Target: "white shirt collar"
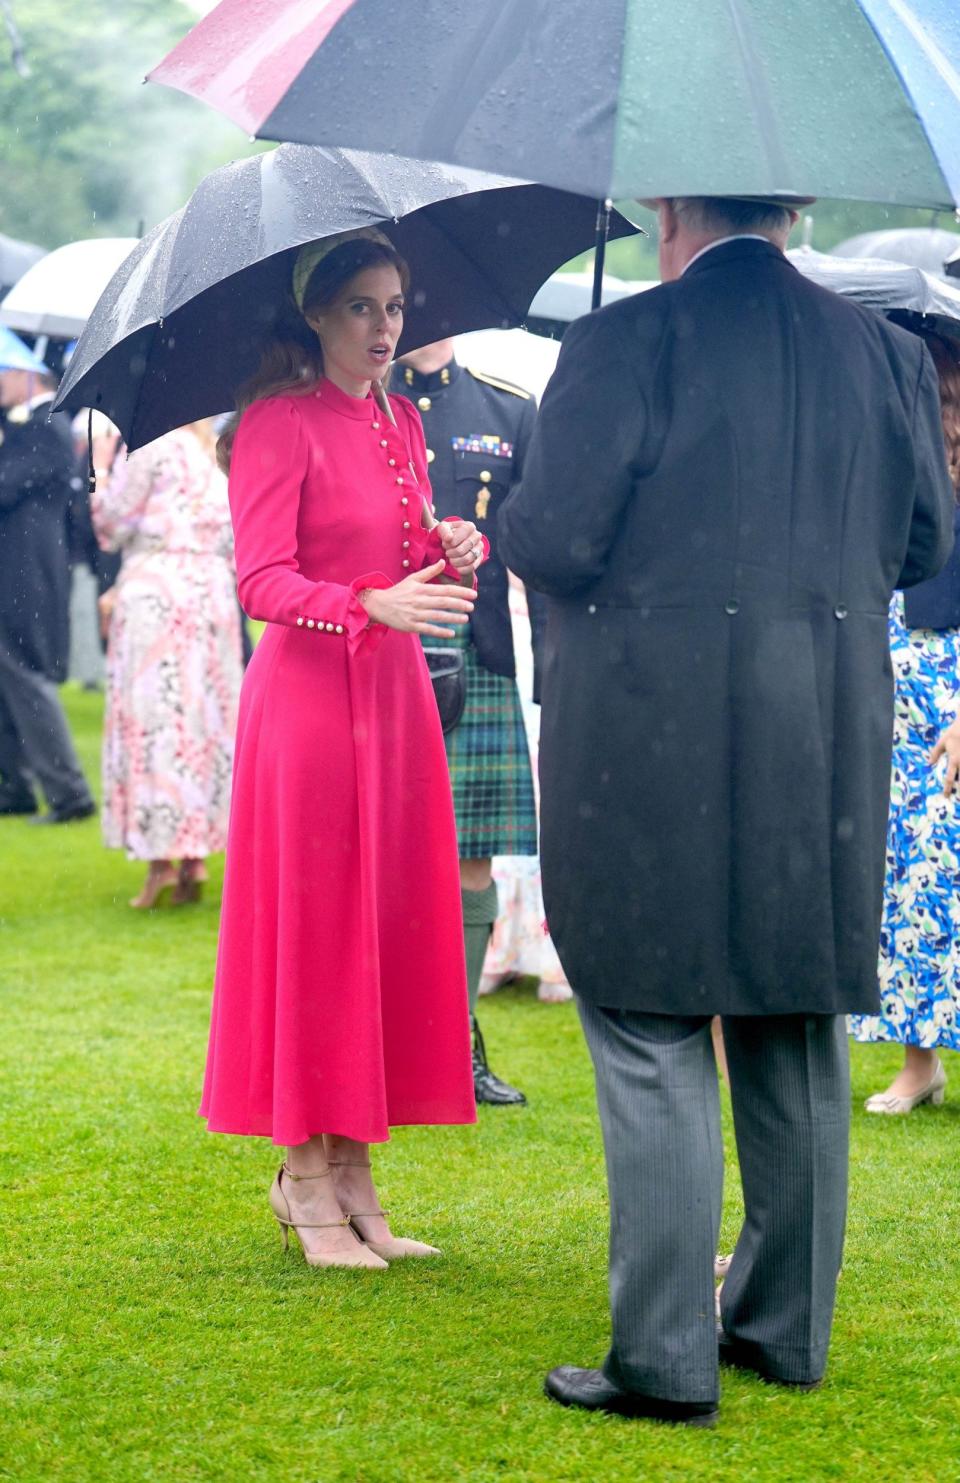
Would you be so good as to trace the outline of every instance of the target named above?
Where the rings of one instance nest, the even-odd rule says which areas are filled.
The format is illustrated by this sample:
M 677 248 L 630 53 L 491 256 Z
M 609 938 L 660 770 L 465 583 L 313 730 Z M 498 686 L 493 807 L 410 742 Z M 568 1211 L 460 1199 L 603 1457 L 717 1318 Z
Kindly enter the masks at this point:
M 51 390 L 45 390 L 31 398 L 23 405 L 31 412 L 36 408 L 54 399 L 55 392 Z
M 772 246 L 769 238 L 760 234 L 736 233 L 719 238 L 709 243 L 698 251 L 686 264 L 681 275 L 685 274 L 694 263 L 712 250 L 731 241 L 745 241 L 754 240 L 764 242 Z

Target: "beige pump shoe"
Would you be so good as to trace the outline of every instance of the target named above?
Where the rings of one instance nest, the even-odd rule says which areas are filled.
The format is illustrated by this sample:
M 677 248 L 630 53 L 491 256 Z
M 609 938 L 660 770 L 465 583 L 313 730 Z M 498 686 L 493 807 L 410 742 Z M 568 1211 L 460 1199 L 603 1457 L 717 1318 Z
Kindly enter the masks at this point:
M 365 1218 L 386 1217 L 388 1212 L 382 1209 L 370 1211 L 351 1211 L 347 1217 L 352 1230 L 369 1249 L 387 1262 L 404 1258 L 424 1258 L 442 1255 L 439 1249 L 422 1242 L 407 1238 L 392 1237 L 387 1241 L 375 1241 L 368 1238 L 356 1222 Z M 330 1167 L 355 1167 L 370 1168 L 370 1164 L 364 1161 L 342 1160 L 329 1160 Z
M 303 1180 L 330 1177 L 330 1167 L 316 1175 L 297 1176 L 292 1174 L 285 1162 L 279 1168 L 269 1194 L 270 1206 L 281 1230 L 284 1251 L 288 1249 L 290 1229 L 297 1236 L 307 1264 L 313 1267 L 329 1267 L 385 1269 L 388 1263 L 366 1245 L 352 1226 L 350 1215 L 344 1215 L 339 1221 L 294 1223 L 288 1202 L 281 1186 L 283 1176 L 297 1183 Z M 301 1230 L 339 1227 L 347 1227 L 356 1238 L 356 1250 L 333 1254 L 309 1253 L 300 1235 Z
M 875 1093 L 865 1101 L 865 1108 L 868 1113 L 886 1115 L 906 1115 L 913 1111 L 916 1106 L 928 1101 L 935 1106 L 940 1106 L 944 1102 L 947 1077 L 942 1063 L 938 1060 L 935 1072 L 929 1083 L 917 1093 L 912 1096 L 899 1096 L 889 1092 Z

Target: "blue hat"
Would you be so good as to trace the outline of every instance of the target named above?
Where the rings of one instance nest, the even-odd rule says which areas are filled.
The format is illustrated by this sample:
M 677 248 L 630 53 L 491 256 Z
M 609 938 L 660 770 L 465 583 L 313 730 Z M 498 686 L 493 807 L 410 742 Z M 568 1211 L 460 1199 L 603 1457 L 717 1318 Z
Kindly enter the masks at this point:
M 5 326 L 0 325 L 0 370 L 21 370 L 43 375 L 50 375 L 49 369 L 14 332 Z

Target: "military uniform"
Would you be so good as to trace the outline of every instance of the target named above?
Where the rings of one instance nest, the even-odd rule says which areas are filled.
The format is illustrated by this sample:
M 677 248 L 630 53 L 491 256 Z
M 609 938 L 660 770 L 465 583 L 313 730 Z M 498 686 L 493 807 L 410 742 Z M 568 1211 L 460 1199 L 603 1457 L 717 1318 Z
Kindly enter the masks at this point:
M 462 720 L 446 739 L 461 859 L 484 859 L 499 855 L 535 855 L 538 847 L 535 803 L 528 745 L 517 686 L 507 571 L 497 552 L 496 517 L 501 505 L 522 474 L 523 460 L 536 418 L 536 404 L 529 392 L 497 378 L 463 367 L 453 360 L 441 369 L 426 375 L 402 363 L 393 386 L 415 404 L 423 422 L 435 512 L 442 519 L 451 515 L 472 521 L 490 542 L 490 553 L 480 575 L 480 599 L 468 625 L 452 640 L 427 640 L 431 647 L 442 644 L 463 649 L 467 683 L 467 699 Z M 474 1010 L 486 948 L 497 913 L 496 885 L 484 891 L 463 890 L 466 953 L 471 1006 Z M 475 1080 L 478 1100 L 503 1103 L 524 1099 L 489 1073 L 476 1024 Z M 535 596 L 530 619 L 538 638 L 542 601 Z

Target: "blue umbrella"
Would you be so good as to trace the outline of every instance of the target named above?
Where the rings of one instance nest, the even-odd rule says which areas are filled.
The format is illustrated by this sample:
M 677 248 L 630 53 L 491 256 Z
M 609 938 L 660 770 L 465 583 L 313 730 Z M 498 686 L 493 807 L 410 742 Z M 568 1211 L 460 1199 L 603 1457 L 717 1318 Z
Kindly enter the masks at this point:
M 48 368 L 13 331 L 0 324 L 0 370 L 21 370 L 43 375 L 49 375 Z

